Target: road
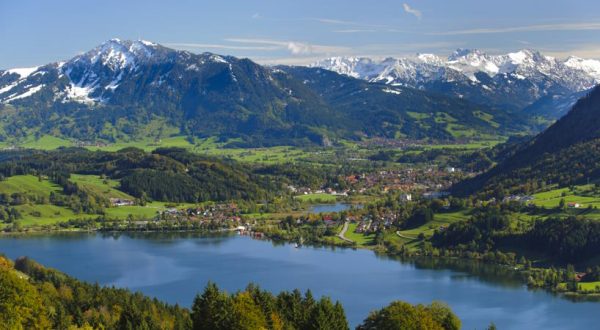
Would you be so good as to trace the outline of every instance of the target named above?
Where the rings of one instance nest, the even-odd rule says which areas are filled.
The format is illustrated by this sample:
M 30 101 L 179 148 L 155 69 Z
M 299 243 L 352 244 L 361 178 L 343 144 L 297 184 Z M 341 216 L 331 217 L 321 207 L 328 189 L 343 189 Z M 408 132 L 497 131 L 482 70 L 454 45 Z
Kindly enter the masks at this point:
M 396 233 L 399 237 L 411 240 L 414 240 L 417 239 L 413 237 L 409 237 L 404 235 L 399 232 L 401 231 L 396 231 Z
M 348 222 L 346 221 L 341 231 L 338 235 L 339 238 L 345 241 L 350 243 L 354 243 L 355 242 L 349 239 L 344 236 L 348 228 Z

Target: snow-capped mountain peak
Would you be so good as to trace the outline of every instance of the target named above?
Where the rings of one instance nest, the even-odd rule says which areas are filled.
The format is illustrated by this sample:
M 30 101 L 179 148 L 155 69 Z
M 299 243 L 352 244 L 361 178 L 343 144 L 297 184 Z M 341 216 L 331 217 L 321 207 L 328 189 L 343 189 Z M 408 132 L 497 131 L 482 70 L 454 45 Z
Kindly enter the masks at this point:
M 600 81 L 600 61 L 591 59 L 583 59 L 575 56 L 571 56 L 563 63 L 568 67 L 575 69 L 580 70 L 589 74 L 594 77 L 598 81 Z
M 322 60 L 312 65 L 354 77 L 394 85 L 400 85 L 440 92 L 459 97 L 465 97 L 483 103 L 491 102 L 504 108 L 508 104 L 526 107 L 542 97 L 553 95 L 568 95 L 586 90 L 600 83 L 600 61 L 571 57 L 565 60 L 543 55 L 537 50 L 525 49 L 502 55 L 490 55 L 478 49 L 458 49 L 445 58 L 430 54 L 419 54 L 415 57 L 387 59 L 383 61 L 366 58 L 340 57 Z M 515 97 L 522 101 L 514 102 Z
M 22 68 L 0 71 L 0 103 L 24 102 L 27 97 L 43 95 L 51 100 L 66 103 L 74 102 L 90 105 L 107 104 L 122 92 L 125 85 L 128 90 L 137 88 L 136 84 L 159 86 L 163 88 L 177 88 L 181 86 L 165 86 L 165 81 L 169 81 L 172 85 L 176 85 L 183 76 L 201 71 L 204 66 L 222 66 L 227 69 L 232 80 L 238 79 L 233 72 L 232 58 L 209 53 L 195 54 L 185 51 L 174 50 L 146 40 L 123 40 L 114 38 L 104 42 L 96 47 L 69 60 L 40 67 L 30 68 Z M 52 80 L 54 84 L 49 84 L 47 80 Z
M 93 64 L 99 63 L 114 70 L 120 70 L 133 67 L 138 61 L 151 58 L 159 45 L 144 40 L 130 41 L 124 41 L 115 38 L 107 41 L 90 51 L 75 58 L 75 61 L 88 61 Z

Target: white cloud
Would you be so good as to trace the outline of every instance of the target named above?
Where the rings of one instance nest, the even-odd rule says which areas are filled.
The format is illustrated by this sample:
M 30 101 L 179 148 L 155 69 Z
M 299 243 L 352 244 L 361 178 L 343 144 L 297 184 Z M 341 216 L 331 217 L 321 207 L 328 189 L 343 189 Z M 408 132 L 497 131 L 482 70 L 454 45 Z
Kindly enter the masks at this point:
M 481 34 L 496 34 L 500 33 L 523 32 L 555 31 L 573 31 L 596 30 L 600 30 L 600 22 L 589 22 L 587 23 L 569 23 L 547 24 L 534 25 L 499 28 L 480 28 L 461 30 L 431 33 L 433 35 L 458 35 Z
M 410 14 L 413 15 L 420 20 L 422 17 L 422 13 L 421 11 L 414 8 L 413 8 L 406 3 L 403 3 L 403 8 L 405 12 Z
M 270 46 L 274 46 L 275 49 L 281 49 L 289 51 L 293 55 L 299 55 L 320 54 L 325 55 L 333 53 L 339 53 L 348 52 L 350 48 L 341 46 L 327 45 L 317 45 L 304 42 L 294 41 L 284 41 L 268 39 L 240 38 L 230 38 L 225 41 L 236 43 L 260 45 L 258 47 Z
M 311 45 L 303 43 L 295 42 L 288 42 L 287 44 L 287 48 L 291 53 L 295 55 L 306 54 L 312 54 L 313 51 Z
M 253 20 L 254 19 L 259 19 L 263 17 L 258 13 L 256 13 L 251 16 Z

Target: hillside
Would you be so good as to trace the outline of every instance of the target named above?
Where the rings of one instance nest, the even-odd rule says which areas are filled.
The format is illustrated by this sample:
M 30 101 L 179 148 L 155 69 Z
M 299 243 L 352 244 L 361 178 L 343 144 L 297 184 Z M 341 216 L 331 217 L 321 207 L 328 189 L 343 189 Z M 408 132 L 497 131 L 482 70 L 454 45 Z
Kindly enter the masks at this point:
M 531 141 L 522 144 L 514 154 L 489 171 L 472 179 L 459 183 L 452 188 L 455 193 L 463 195 L 478 192 L 500 196 L 510 192 L 523 192 L 528 193 L 537 191 L 552 185 L 564 186 L 598 181 L 600 176 L 600 87 L 596 87 L 589 94 L 578 101 L 569 113 Z
M 523 128 L 524 119 L 519 114 L 478 106 L 463 99 L 449 97 L 438 94 L 401 86 L 389 86 L 379 82 L 371 83 L 318 68 L 292 67 L 279 67 L 283 70 L 302 82 L 315 93 L 320 95 L 336 112 L 343 113 L 354 120 L 347 125 L 355 130 L 361 130 L 369 136 L 404 137 L 423 139 L 427 138 L 449 140 L 464 138 L 480 138 L 497 134 L 503 134 Z
M 197 54 L 175 50 L 145 41 L 124 41 L 113 39 L 67 61 L 33 68 L 0 71 L 0 141 L 12 143 L 29 143 L 33 137 L 50 136 L 81 143 L 158 140 L 174 136 L 217 137 L 222 141 L 234 140 L 237 146 L 261 146 L 295 144 L 325 144 L 337 138 L 356 139 L 367 137 L 383 137 L 432 138 L 449 140 L 505 133 L 523 129 L 520 119 L 508 120 L 505 112 L 471 104 L 467 101 L 402 87 L 389 87 L 314 69 L 264 67 L 249 60 L 207 53 Z
M 175 202 L 189 202 L 239 200 L 262 200 L 281 189 L 280 183 L 255 174 L 250 167 L 230 161 L 189 153 L 181 149 L 159 149 L 150 154 L 133 147 L 116 152 L 95 152 L 82 149 L 73 148 L 54 151 L 17 151 L 0 153 L 0 173 L 6 180 L 0 183 L 0 193 L 12 194 L 17 193 L 27 195 L 29 199 L 36 199 L 40 196 L 48 199 L 51 192 L 56 193 L 56 199 L 63 191 L 66 195 L 79 194 L 95 198 L 99 203 L 110 198 L 139 198 L 149 200 Z M 38 174 L 40 179 L 32 175 L 17 176 L 21 174 Z M 52 184 L 42 177 L 47 177 L 57 184 Z

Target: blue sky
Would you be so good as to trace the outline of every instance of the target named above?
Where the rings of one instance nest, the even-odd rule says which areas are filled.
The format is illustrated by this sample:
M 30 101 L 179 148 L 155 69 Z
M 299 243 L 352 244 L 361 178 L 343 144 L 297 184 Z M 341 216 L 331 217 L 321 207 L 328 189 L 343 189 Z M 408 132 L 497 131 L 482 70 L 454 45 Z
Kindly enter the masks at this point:
M 377 57 L 413 55 L 420 52 L 446 55 L 458 48 L 476 48 L 495 54 L 526 48 L 538 49 L 547 54 L 562 57 L 572 54 L 588 58 L 600 58 L 600 1 L 594 0 L 399 0 L 229 0 L 213 1 L 63 0 L 44 1 L 20 0 L 16 1 L 0 1 L 0 68 L 29 66 L 67 59 L 79 53 L 86 51 L 111 38 L 151 40 L 173 48 L 184 49 L 199 53 L 204 51 L 250 58 L 262 63 L 306 64 L 323 57 L 342 55 L 360 55 Z

